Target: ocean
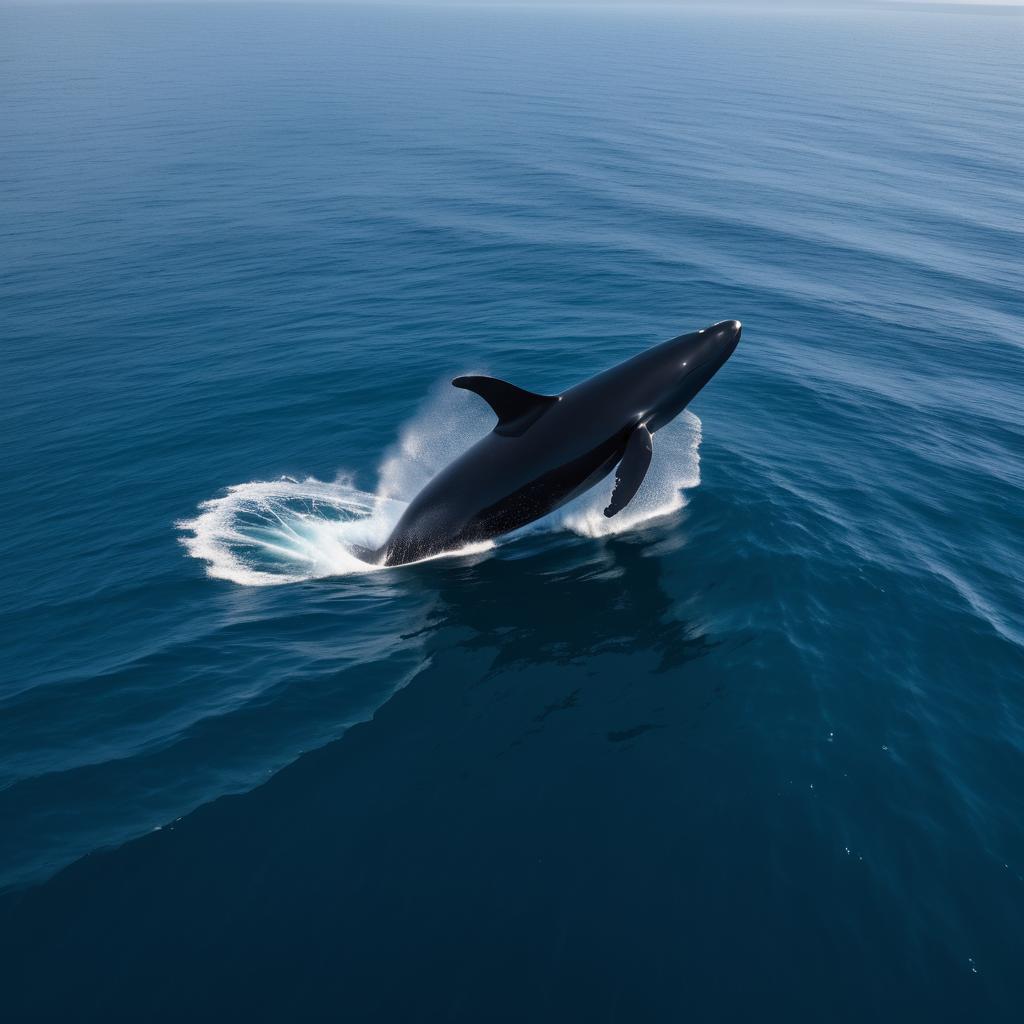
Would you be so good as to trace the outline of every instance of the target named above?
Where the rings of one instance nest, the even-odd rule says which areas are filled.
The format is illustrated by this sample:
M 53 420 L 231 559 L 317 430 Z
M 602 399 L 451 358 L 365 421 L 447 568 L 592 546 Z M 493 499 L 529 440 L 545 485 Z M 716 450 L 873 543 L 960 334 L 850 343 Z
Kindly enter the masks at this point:
M 0 7 L 0 361 L 3 530 L 0 534 L 0 988 L 5 1021 L 310 1020 L 395 1021 L 1020 1021 L 1024 987 L 1024 17 L 945 5 L 913 11 L 236 4 Z M 737 352 L 681 418 L 656 436 L 652 471 L 635 503 L 612 521 L 601 516 L 611 482 L 527 530 L 482 548 L 404 568 L 368 571 L 348 545 L 383 533 L 420 486 L 494 424 L 486 404 L 448 381 L 473 371 L 553 394 L 661 340 L 733 317 L 745 325 Z

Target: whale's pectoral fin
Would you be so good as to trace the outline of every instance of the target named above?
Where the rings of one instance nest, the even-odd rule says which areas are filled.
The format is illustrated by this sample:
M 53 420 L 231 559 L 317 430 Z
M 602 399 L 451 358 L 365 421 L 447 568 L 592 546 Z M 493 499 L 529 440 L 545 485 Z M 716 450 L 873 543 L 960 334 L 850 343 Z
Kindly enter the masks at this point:
M 612 517 L 625 508 L 636 494 L 644 479 L 651 461 L 653 450 L 652 436 L 646 426 L 642 424 L 634 429 L 627 442 L 625 452 L 616 470 L 616 481 L 610 503 L 604 510 L 605 517 Z
M 500 420 L 495 428 L 496 433 L 513 436 L 523 433 L 545 411 L 559 400 L 558 396 L 549 396 L 533 393 L 501 380 L 485 376 L 459 376 L 452 381 L 453 386 L 474 392 L 487 401 Z

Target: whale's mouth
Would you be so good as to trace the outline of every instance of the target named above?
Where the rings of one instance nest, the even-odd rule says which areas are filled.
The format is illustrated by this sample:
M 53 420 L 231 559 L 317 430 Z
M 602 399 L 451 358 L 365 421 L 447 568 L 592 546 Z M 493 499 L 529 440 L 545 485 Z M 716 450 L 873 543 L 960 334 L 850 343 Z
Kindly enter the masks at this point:
M 683 366 L 686 371 L 683 377 L 684 381 L 692 376 L 696 375 L 707 367 L 713 365 L 721 365 L 721 361 L 717 355 L 710 355 L 698 360 L 691 359 L 683 361 Z

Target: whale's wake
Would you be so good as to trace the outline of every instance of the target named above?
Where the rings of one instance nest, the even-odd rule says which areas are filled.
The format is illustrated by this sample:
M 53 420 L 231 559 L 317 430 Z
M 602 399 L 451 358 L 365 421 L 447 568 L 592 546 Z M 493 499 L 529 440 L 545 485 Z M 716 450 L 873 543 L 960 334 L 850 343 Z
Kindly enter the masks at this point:
M 284 478 L 275 481 L 242 483 L 229 488 L 226 493 L 201 504 L 194 518 L 175 524 L 185 535 L 180 539 L 190 555 L 206 562 L 207 575 L 251 586 L 297 582 L 319 578 L 380 571 L 356 556 L 353 549 L 378 547 L 385 541 L 407 505 L 428 480 L 492 428 L 493 417 L 483 404 L 447 387 L 434 396 L 404 430 L 381 464 L 375 494 L 359 490 L 348 477 L 340 476 L 333 482 Z M 629 507 L 610 520 L 602 515 L 612 489 L 612 478 L 526 529 L 532 532 L 564 529 L 590 538 L 620 533 L 679 509 L 685 504 L 685 490 L 699 485 L 700 419 L 688 411 L 656 434 L 654 459 L 641 489 Z M 448 554 L 459 555 L 489 549 L 492 541 Z

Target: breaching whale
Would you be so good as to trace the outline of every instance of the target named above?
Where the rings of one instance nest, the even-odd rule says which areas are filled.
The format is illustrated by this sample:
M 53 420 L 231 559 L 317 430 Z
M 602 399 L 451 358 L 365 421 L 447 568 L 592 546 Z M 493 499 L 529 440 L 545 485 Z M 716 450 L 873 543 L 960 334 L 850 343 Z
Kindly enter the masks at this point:
M 358 555 L 366 561 L 391 566 L 413 562 L 501 535 L 537 520 L 596 485 L 617 467 L 613 493 L 604 514 L 612 517 L 628 505 L 640 487 L 653 456 L 652 435 L 680 413 L 729 358 L 740 339 L 741 323 L 732 319 L 662 343 L 557 395 L 537 394 L 488 376 L 458 376 L 452 385 L 475 392 L 489 404 L 499 420 L 493 430 L 433 478 L 411 502 L 385 543 L 376 550 L 359 549 Z

